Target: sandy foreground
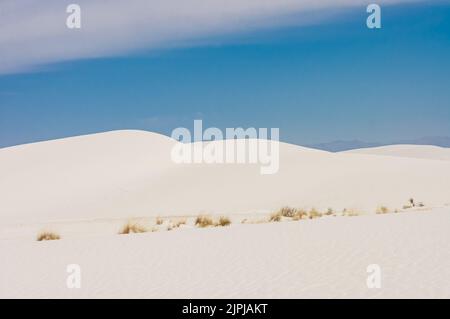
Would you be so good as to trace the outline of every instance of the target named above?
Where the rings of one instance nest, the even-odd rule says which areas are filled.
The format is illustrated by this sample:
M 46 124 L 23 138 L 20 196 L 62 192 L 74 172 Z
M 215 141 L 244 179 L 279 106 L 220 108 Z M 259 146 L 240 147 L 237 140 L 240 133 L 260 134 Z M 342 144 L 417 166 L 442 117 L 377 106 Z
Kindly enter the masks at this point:
M 314 297 L 337 298 L 355 297 L 360 298 L 387 297 L 450 298 L 450 149 L 425 146 L 394 146 L 338 153 L 329 153 L 280 143 L 280 173 L 268 176 L 260 175 L 258 165 L 176 165 L 170 159 L 170 150 L 176 142 L 158 134 L 136 131 L 118 131 L 0 149 L 0 246 L 2 257 L 0 264 L 0 297 L 79 298 L 123 297 L 162 298 L 306 298 Z M 324 212 L 330 207 L 334 213 L 320 218 L 294 221 L 286 217 L 279 222 L 268 222 L 269 214 L 283 205 Z M 232 221 L 231 226 L 200 229 L 193 224 L 198 214 L 223 215 Z M 68 264 L 79 264 L 82 274 L 82 288 L 70 290 L 66 284 Z M 381 288 L 367 288 L 367 266 L 378 264 L 381 271 Z M 139 234 L 117 235 L 121 228 L 130 220 L 156 231 Z M 45 229 L 61 235 L 61 240 L 37 242 L 35 237 Z M 174 222 L 185 218 L 186 224 L 167 232 Z M 410 198 L 424 207 L 405 208 Z M 382 205 L 389 213 L 374 214 Z M 161 225 L 156 225 L 156 217 L 164 219 Z M 344 211 L 353 212 L 355 216 L 344 216 Z
M 7 240 L 0 241 L 2 255 L 0 297 L 75 298 L 99 298 L 103 297 L 140 298 L 310 298 L 314 297 L 333 298 L 450 298 L 450 208 L 428 211 L 352 217 L 330 217 L 314 220 L 260 224 L 238 224 L 222 228 L 194 229 L 127 235 L 98 236 L 42 242 Z M 82 289 L 68 289 L 66 285 L 66 266 L 74 263 L 79 264 L 82 272 Z M 371 264 L 379 264 L 381 271 L 381 288 L 368 289 L 366 267 Z

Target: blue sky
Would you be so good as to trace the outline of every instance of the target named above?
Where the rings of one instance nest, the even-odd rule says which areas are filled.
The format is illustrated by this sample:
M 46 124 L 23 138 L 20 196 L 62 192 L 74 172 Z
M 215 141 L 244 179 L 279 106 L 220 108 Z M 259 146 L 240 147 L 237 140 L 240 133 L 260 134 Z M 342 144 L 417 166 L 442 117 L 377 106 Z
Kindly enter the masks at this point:
M 48 66 L 38 70 L 0 75 L 0 147 L 56 138 L 119 129 L 144 129 L 169 135 L 174 128 L 181 126 L 192 127 L 194 119 L 204 119 L 204 126 L 227 127 L 279 127 L 281 140 L 299 144 L 308 144 L 343 139 L 355 139 L 384 142 L 428 136 L 450 136 L 450 4 L 443 2 L 439 4 L 407 4 L 382 7 L 382 30 L 369 30 L 365 25 L 365 7 L 356 7 L 344 10 L 338 15 L 316 24 L 307 26 L 294 24 L 256 31 L 217 35 L 195 45 L 161 50 L 150 49 L 114 57 L 73 60 Z

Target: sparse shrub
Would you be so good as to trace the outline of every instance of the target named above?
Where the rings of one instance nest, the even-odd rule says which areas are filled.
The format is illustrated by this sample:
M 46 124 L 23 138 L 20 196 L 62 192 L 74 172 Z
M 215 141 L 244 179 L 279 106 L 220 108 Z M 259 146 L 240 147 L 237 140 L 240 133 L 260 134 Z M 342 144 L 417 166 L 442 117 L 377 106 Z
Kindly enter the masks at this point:
M 274 212 L 276 213 L 272 213 L 269 218 L 269 222 L 277 222 L 281 221 L 281 218 L 282 216 L 280 212 Z
M 164 221 L 163 220 L 161 217 L 156 217 L 156 225 L 162 225 Z
M 415 203 L 413 198 L 410 198 L 409 200 L 409 204 L 410 203 L 412 207 L 415 207 Z
M 318 218 L 322 217 L 322 214 L 314 208 L 312 208 L 309 213 L 309 218 L 311 219 Z
M 425 207 L 425 205 L 421 202 L 420 202 L 416 205 L 419 207 Z
M 37 239 L 37 241 L 43 241 L 54 240 L 58 240 L 62 238 L 57 234 L 53 232 L 48 232 L 47 230 L 46 232 L 42 232 L 38 234 Z
M 385 214 L 389 213 L 389 209 L 385 206 L 381 206 L 377 208 L 376 213 L 377 214 Z
M 215 225 L 211 217 L 202 215 L 201 215 L 197 217 L 195 221 L 195 225 L 202 228 Z
M 217 222 L 216 221 L 215 226 L 229 226 L 231 224 L 231 220 L 227 217 L 223 216 L 221 216 Z
M 334 212 L 332 208 L 328 208 L 326 213 L 324 214 L 328 216 L 335 214 L 334 213 Z
M 136 223 L 127 222 L 127 223 L 119 232 L 119 234 L 123 234 L 140 233 L 144 233 L 148 231 L 149 230 L 145 227 Z
M 293 218 L 293 220 L 298 221 L 296 220 L 306 219 L 308 214 L 305 210 L 301 209 L 297 209 Z
M 281 216 L 291 218 L 295 216 L 296 210 L 295 208 L 287 207 L 287 206 L 280 209 L 279 213 Z

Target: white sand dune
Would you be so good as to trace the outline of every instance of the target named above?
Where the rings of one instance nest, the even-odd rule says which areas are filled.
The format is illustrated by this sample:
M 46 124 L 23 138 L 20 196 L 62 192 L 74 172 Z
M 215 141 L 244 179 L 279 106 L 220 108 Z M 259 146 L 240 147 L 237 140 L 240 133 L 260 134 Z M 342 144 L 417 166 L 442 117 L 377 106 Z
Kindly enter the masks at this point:
M 0 184 L 2 224 L 38 222 L 50 220 L 70 220 L 143 216 L 191 215 L 203 212 L 214 213 L 234 213 L 268 211 L 285 205 L 336 209 L 351 208 L 373 212 L 380 204 L 399 209 L 411 197 L 430 206 L 438 206 L 450 202 L 450 162 L 425 159 L 373 156 L 365 154 L 331 153 L 280 143 L 280 168 L 278 173 L 273 175 L 261 175 L 257 164 L 215 164 L 178 165 L 171 162 L 170 151 L 176 141 L 161 135 L 140 131 L 116 131 L 0 149 Z
M 414 158 L 428 159 L 443 160 L 450 160 L 450 148 L 446 148 L 437 146 L 425 145 L 390 145 L 386 146 L 370 148 L 367 148 L 351 150 L 342 152 L 342 153 L 365 154 L 377 155 L 392 156 Z
M 403 146 L 390 147 L 389 151 L 367 150 L 370 154 L 355 152 L 331 153 L 280 143 L 280 171 L 273 175 L 260 175 L 259 166 L 254 164 L 216 164 L 176 165 L 170 159 L 171 149 L 177 142 L 165 136 L 141 131 L 117 131 L 0 149 L 0 246 L 2 257 L 0 264 L 0 297 L 56 297 L 233 298 L 386 297 L 450 298 L 450 161 L 444 160 L 446 151 L 421 146 L 406 152 Z M 356 217 L 327 216 L 320 219 L 258 224 L 240 224 L 241 219 L 266 213 L 286 205 L 309 208 L 355 209 L 362 213 L 373 213 L 379 205 L 400 209 L 411 197 L 427 206 L 416 211 L 382 215 L 369 214 Z M 171 231 L 118 236 L 117 231 L 127 219 L 138 216 L 144 219 L 156 216 L 195 216 L 200 213 L 227 214 L 233 221 L 231 227 L 200 229 L 188 225 Z M 82 289 L 67 289 L 67 264 L 80 264 L 82 271 Z M 366 268 L 369 264 L 378 264 L 382 271 L 382 289 L 368 289 Z M 43 229 L 51 229 L 62 235 L 62 241 L 36 242 L 36 234 Z

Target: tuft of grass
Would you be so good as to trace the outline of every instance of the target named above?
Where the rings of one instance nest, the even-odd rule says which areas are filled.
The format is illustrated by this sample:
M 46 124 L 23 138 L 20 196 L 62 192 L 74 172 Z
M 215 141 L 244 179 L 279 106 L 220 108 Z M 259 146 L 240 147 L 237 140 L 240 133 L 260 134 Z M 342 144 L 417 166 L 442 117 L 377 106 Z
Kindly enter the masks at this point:
M 287 206 L 285 207 L 284 207 L 279 210 L 279 214 L 283 217 L 286 217 L 291 218 L 295 216 L 297 210 L 294 208 L 292 208 Z
M 44 232 L 39 233 L 37 237 L 37 241 L 42 241 L 57 240 L 61 239 L 60 235 L 53 232 L 46 231 Z
M 322 214 L 314 208 L 312 208 L 309 213 L 309 218 L 311 219 L 318 218 L 322 217 Z
M 329 216 L 334 214 L 334 210 L 332 208 L 328 208 L 326 213 L 324 214 L 328 216 Z
M 269 222 L 280 222 L 282 217 L 281 213 L 278 211 L 279 212 L 272 213 L 269 218 Z
M 197 217 L 195 221 L 195 225 L 201 228 L 204 228 L 209 226 L 213 226 L 214 224 L 213 220 L 211 217 L 203 215 L 201 215 Z
M 305 210 L 301 209 L 297 209 L 294 216 L 293 215 L 293 220 L 298 221 L 296 220 L 306 219 L 308 214 Z
M 227 217 L 223 216 L 221 216 L 217 222 L 215 224 L 216 228 L 218 226 L 229 226 L 231 224 L 231 220 Z
M 157 225 L 162 225 L 164 221 L 163 220 L 161 217 L 156 217 L 156 222 L 155 220 L 156 224 Z
M 140 233 L 144 233 L 148 231 L 149 230 L 145 227 L 136 223 L 131 223 L 129 220 L 119 232 L 119 234 L 125 234 Z
M 390 212 L 388 208 L 385 206 L 381 206 L 377 208 L 376 213 L 377 214 L 386 214 Z

